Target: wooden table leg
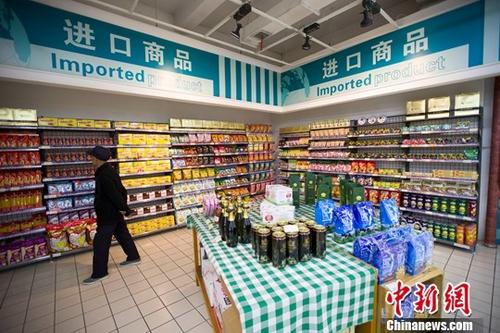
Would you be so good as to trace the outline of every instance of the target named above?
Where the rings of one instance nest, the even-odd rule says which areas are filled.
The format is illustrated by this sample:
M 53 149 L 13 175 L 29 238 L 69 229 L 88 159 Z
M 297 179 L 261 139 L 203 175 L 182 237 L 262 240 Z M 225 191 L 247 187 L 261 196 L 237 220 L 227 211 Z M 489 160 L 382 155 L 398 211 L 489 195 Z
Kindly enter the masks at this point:
M 197 272 L 200 266 L 199 255 L 199 249 L 197 237 L 197 233 L 195 228 L 193 226 L 192 230 L 193 240 L 193 248 L 195 272 Z M 195 279 L 196 285 L 199 286 L 198 276 L 199 275 L 195 274 L 196 278 Z

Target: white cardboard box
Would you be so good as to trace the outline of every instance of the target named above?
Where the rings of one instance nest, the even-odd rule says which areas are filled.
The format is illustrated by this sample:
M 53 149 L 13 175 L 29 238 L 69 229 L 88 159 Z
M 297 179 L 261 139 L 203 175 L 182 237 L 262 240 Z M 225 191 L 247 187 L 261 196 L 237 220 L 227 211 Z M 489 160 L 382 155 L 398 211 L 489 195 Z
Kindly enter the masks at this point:
M 265 196 L 267 200 L 277 205 L 293 205 L 292 188 L 282 185 L 266 185 L 266 192 Z
M 263 200 L 260 205 L 260 210 L 261 214 L 262 222 L 268 224 L 276 224 L 277 222 L 294 220 L 295 216 L 295 207 L 292 205 L 277 205 L 267 200 Z

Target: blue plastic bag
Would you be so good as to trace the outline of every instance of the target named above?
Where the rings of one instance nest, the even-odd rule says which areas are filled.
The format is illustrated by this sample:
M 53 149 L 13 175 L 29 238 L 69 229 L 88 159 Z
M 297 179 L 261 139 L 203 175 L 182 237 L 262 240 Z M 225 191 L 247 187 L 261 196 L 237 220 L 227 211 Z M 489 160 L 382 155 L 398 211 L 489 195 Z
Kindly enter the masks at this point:
M 328 228 L 332 227 L 333 221 L 333 214 L 335 207 L 334 201 L 331 199 L 324 199 L 326 200 L 321 200 L 316 202 L 315 209 L 315 219 L 316 223 L 324 226 Z
M 345 243 L 353 240 L 354 234 L 354 214 L 351 205 L 344 205 L 334 210 L 333 217 L 334 229 L 334 238 L 336 242 L 341 243 Z
M 386 235 L 381 232 L 373 235 L 359 237 L 354 241 L 353 248 L 353 255 L 362 260 L 370 264 L 373 262 L 373 257 L 378 246 L 378 242 L 382 241 Z
M 422 232 L 417 234 L 412 235 L 407 244 L 408 247 L 407 250 L 405 268 L 406 272 L 411 275 L 416 275 L 423 271 L 427 265 L 431 262 L 432 258 L 433 244 L 433 240 L 432 235 L 428 232 Z
M 353 206 L 353 211 L 355 219 L 354 222 L 354 228 L 357 234 L 361 235 L 365 234 L 370 231 L 374 229 L 374 218 L 373 203 L 368 201 L 358 203 Z
M 399 220 L 400 214 L 395 199 L 387 199 L 380 202 L 380 216 L 382 228 L 387 229 L 399 224 Z

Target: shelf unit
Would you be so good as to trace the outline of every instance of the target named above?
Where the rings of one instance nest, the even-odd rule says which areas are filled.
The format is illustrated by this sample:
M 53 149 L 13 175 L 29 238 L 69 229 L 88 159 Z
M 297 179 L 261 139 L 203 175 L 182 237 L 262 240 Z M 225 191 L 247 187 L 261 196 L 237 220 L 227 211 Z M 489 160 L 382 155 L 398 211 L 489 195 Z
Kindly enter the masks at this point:
M 314 128 L 311 124 L 309 145 L 297 145 L 297 138 L 301 138 L 305 141 L 305 133 L 280 135 L 280 176 L 285 176 L 291 172 L 311 172 L 331 175 L 337 177 L 372 177 L 376 180 L 399 182 L 419 181 L 432 184 L 437 182 L 453 186 L 457 184 L 474 187 L 475 192 L 480 193 L 480 180 L 472 178 L 457 178 L 425 176 L 435 170 L 452 170 L 475 171 L 479 176 L 481 171 L 482 108 L 479 108 L 477 114 L 465 115 L 456 115 L 454 110 L 450 110 L 450 117 L 418 120 L 407 120 L 405 115 L 387 117 L 383 124 L 359 125 L 356 120 L 350 120 L 348 125 L 339 127 Z M 388 186 L 365 186 L 369 190 L 379 190 L 397 192 L 404 194 L 435 198 L 439 200 L 455 200 L 468 204 L 472 202 L 479 208 L 479 197 L 475 195 L 464 195 L 433 191 L 417 191 L 405 188 L 396 188 Z M 466 216 L 401 207 L 401 214 L 406 215 L 417 215 L 429 221 L 434 218 L 444 220 L 450 223 L 478 223 L 478 216 Z M 354 161 L 374 161 L 378 169 L 400 169 L 400 174 L 387 174 L 341 171 L 328 171 L 325 165 L 348 164 Z M 462 153 L 467 149 L 477 149 L 477 158 L 466 159 L 450 158 L 453 153 Z M 336 136 L 318 136 L 320 130 L 341 129 Z M 323 141 L 339 141 L 345 141 L 341 146 L 326 147 L 317 143 Z M 389 158 L 381 158 L 380 153 L 394 153 L 399 151 L 402 155 Z M 474 251 L 474 247 L 459 246 L 452 242 L 442 241 L 444 243 Z M 455 137 L 459 135 L 471 137 L 466 141 Z M 320 171 L 312 167 L 313 163 L 323 167 Z M 420 144 L 415 144 L 407 139 L 418 139 Z M 447 153 L 452 153 L 445 159 L 440 156 Z M 367 158 L 371 152 L 379 155 Z M 438 134 L 447 141 L 437 139 Z M 361 158 L 353 157 L 352 153 L 357 154 Z M 332 154 L 322 153 L 330 150 Z M 324 157 L 326 155 L 343 157 Z M 369 129 L 376 129 L 371 134 Z M 320 134 L 325 135 L 328 131 L 324 131 Z M 289 151 L 296 156 L 289 156 Z M 436 156 L 428 156 L 433 152 Z M 295 145 L 286 143 L 292 141 Z

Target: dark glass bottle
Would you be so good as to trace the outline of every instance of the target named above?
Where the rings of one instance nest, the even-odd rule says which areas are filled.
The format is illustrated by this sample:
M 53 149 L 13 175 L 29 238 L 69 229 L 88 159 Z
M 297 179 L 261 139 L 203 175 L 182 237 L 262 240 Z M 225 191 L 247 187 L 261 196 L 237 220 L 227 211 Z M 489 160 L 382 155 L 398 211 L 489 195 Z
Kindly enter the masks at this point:
M 228 208 L 229 216 L 227 224 L 227 229 L 226 242 L 227 246 L 232 247 L 236 247 L 238 244 L 238 232 L 235 220 L 235 209 L 232 203 L 230 203 Z
M 241 198 L 242 197 L 238 197 L 236 205 L 236 214 L 235 221 L 239 240 L 241 243 L 241 241 L 243 237 L 243 204 Z
M 243 209 L 242 223 L 243 227 L 243 235 L 241 239 L 241 243 L 243 244 L 247 244 L 251 242 L 252 232 L 251 228 L 252 228 L 251 222 L 249 216 L 249 206 L 245 205 Z
M 218 222 L 219 228 L 219 232 L 222 240 L 226 242 L 226 233 L 225 228 L 227 221 L 228 216 L 227 213 L 227 204 L 226 200 L 222 199 L 221 202 L 221 213 L 220 213 Z

